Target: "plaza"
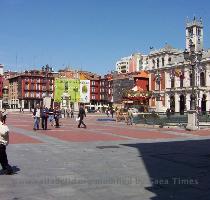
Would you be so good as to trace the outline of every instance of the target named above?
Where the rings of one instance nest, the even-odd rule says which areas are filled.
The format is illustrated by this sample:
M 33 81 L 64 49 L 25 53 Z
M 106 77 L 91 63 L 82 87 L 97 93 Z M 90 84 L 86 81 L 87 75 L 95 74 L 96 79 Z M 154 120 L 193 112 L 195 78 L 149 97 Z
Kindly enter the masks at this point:
M 204 200 L 209 198 L 209 194 L 210 148 L 209 144 L 210 134 L 210 129 L 206 128 L 196 131 L 189 131 L 179 128 L 159 128 L 147 125 L 137 125 L 129 126 L 122 122 L 108 121 L 106 116 L 102 114 L 88 114 L 85 120 L 88 129 L 77 128 L 77 122 L 73 119 L 61 119 L 61 126 L 58 130 L 48 125 L 48 130 L 33 131 L 33 121 L 32 114 L 28 112 L 24 113 L 12 112 L 8 115 L 7 125 L 10 127 L 10 143 L 7 149 L 9 161 L 15 172 L 13 176 L 1 175 L 0 182 L 0 200 L 43 200 L 47 199 L 52 200 L 101 200 L 126 199 L 137 200 L 142 199 L 147 200 L 178 199 L 199 199 Z M 98 121 L 98 119 L 106 119 L 103 121 Z

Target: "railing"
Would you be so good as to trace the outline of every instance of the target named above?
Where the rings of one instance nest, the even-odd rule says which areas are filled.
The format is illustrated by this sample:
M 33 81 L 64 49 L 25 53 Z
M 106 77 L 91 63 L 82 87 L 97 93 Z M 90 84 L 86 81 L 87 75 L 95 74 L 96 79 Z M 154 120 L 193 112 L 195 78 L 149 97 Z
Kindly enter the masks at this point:
M 167 115 L 166 113 L 160 113 L 155 112 L 151 113 L 140 113 L 134 114 L 133 121 L 136 124 L 143 124 L 154 125 L 158 125 L 162 127 L 165 126 L 186 126 L 188 120 L 188 116 L 187 113 L 184 113 L 184 115 L 180 115 L 180 113 L 172 113 Z M 206 115 L 199 114 L 198 117 L 198 121 L 201 122 L 206 122 L 204 123 L 210 122 L 210 114 L 204 114 Z

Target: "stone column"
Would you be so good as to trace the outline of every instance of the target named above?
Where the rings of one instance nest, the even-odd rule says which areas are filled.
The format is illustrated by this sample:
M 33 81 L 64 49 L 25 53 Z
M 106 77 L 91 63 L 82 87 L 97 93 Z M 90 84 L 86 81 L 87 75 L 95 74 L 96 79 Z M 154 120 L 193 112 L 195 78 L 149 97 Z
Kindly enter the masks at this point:
M 201 103 L 203 95 L 203 92 L 201 90 L 199 97 L 197 93 L 197 107 L 200 107 L 201 109 Z
M 3 106 L 1 105 L 3 104 L 1 99 L 0 101 L 0 108 L 1 110 Z
M 21 105 L 23 106 L 21 106 L 24 110 L 24 100 L 21 100 Z
M 175 93 L 175 112 L 180 112 L 180 99 L 179 94 Z
M 190 110 L 190 95 L 192 95 L 188 93 L 186 96 L 186 109 L 187 111 Z
M 165 105 L 166 109 L 170 108 L 170 98 L 168 94 L 165 94 Z
M 29 111 L 31 107 L 31 102 L 32 101 L 28 100 L 28 107 Z

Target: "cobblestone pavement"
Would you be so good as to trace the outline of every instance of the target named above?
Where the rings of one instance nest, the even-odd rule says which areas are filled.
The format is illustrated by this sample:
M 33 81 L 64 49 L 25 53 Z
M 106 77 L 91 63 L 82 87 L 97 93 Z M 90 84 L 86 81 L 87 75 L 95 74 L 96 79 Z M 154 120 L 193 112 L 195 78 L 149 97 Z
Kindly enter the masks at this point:
M 98 118 L 105 118 L 105 116 L 93 115 L 88 115 L 85 121 L 87 125 L 87 129 L 77 128 L 77 122 L 73 119 L 61 119 L 61 127 L 57 129 L 51 126 L 46 130 L 33 131 L 33 119 L 31 114 L 9 113 L 7 123 L 10 129 L 10 144 L 7 149 L 9 161 L 16 173 L 11 176 L 1 175 L 0 180 L 0 200 L 93 200 L 122 200 L 126 199 L 133 200 L 156 200 L 175 199 L 179 200 L 186 199 L 205 200 L 209 199 L 210 194 L 210 129 L 203 129 L 199 131 L 191 132 L 174 128 L 162 129 L 150 127 L 145 127 L 137 125 L 132 126 L 128 126 L 123 123 L 118 123 L 111 121 L 97 121 Z

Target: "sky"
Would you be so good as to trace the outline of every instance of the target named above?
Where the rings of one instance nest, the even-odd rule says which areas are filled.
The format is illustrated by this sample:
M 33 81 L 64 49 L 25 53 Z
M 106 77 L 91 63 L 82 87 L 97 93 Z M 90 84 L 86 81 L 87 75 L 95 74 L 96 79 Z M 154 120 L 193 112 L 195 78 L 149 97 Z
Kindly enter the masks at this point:
M 81 69 L 101 74 L 105 74 L 115 69 L 115 63 L 122 57 L 128 56 L 135 52 L 139 52 L 143 54 L 148 54 L 150 45 L 156 49 L 162 48 L 167 43 L 176 48 L 185 49 L 185 23 L 188 16 L 191 20 L 195 16 L 202 17 L 204 26 L 204 48 L 210 48 L 210 0 L 193 0 L 189 1 L 185 0 L 0 0 L 0 63 L 4 65 L 6 70 L 11 70 L 22 71 L 28 69 L 42 68 L 41 66 L 48 64 L 56 70 L 69 66 L 75 69 Z

